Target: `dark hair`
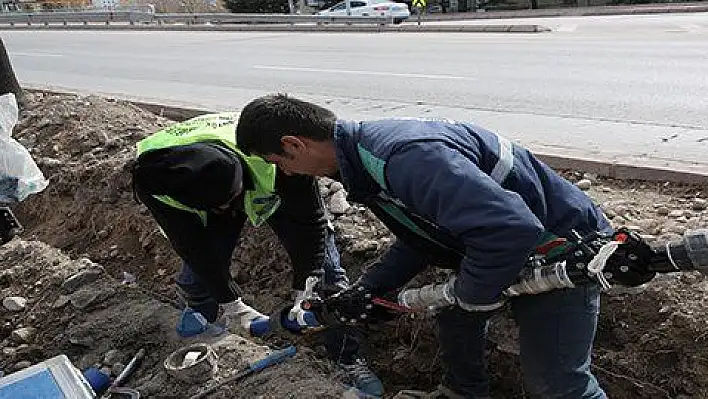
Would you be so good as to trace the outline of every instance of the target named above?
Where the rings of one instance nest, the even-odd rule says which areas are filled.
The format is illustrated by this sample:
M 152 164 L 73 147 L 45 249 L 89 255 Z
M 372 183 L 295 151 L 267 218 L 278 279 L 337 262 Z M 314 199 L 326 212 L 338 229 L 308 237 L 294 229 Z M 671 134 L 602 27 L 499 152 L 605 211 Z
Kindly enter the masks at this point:
M 333 138 L 336 116 L 333 112 L 325 108 L 309 102 L 290 97 L 285 94 L 275 94 L 257 98 L 245 106 L 241 112 L 236 131 L 236 138 L 239 148 L 248 154 L 253 153 L 261 155 L 276 154 L 282 154 L 283 150 L 280 139 L 284 136 L 288 135 L 305 137 L 317 141 L 323 141 Z

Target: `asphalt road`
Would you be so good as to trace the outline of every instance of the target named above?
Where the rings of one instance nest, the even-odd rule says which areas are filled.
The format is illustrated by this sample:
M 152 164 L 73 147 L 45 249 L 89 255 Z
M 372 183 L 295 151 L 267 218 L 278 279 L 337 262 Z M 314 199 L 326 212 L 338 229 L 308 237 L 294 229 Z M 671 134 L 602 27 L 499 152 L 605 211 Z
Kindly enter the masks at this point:
M 469 21 L 481 24 L 536 23 L 551 27 L 553 32 L 538 34 L 400 33 L 379 34 L 192 32 L 124 32 L 2 31 L 2 35 L 22 84 L 119 95 L 128 98 L 222 110 L 239 108 L 258 95 L 282 91 L 324 104 L 346 118 L 374 118 L 392 116 L 430 116 L 472 120 L 529 146 L 533 150 L 563 155 L 708 172 L 708 13 L 636 16 L 580 17 Z

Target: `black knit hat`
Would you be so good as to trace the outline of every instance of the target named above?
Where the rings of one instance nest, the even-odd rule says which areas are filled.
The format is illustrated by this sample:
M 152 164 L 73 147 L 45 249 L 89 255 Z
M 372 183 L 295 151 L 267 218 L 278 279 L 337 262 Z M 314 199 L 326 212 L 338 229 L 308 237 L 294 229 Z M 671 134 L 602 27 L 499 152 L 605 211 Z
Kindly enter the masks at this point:
M 240 160 L 236 154 L 216 144 L 202 143 L 197 143 L 189 145 L 180 146 L 150 151 L 140 155 L 133 168 L 133 174 L 134 184 L 142 191 L 155 195 L 167 195 L 185 205 L 197 209 L 205 210 L 217 208 L 226 204 L 242 191 L 243 183 L 243 172 Z

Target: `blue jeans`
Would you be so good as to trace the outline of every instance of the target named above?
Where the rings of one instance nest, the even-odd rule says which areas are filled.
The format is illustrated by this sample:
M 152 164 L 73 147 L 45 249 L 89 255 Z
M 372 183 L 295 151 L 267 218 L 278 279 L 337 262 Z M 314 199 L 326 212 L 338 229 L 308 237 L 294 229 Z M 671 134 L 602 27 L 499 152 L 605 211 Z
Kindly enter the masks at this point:
M 605 399 L 606 395 L 590 370 L 591 351 L 596 329 L 599 310 L 599 288 L 595 285 L 584 285 L 571 289 L 558 290 L 543 294 L 517 297 L 511 300 L 512 311 L 520 332 L 521 361 L 525 387 L 531 397 L 566 399 L 586 398 L 591 399 Z M 442 384 L 468 398 L 489 396 L 489 383 L 484 360 L 485 340 L 489 314 L 467 312 L 458 307 L 442 310 L 437 316 L 440 344 L 445 371 Z

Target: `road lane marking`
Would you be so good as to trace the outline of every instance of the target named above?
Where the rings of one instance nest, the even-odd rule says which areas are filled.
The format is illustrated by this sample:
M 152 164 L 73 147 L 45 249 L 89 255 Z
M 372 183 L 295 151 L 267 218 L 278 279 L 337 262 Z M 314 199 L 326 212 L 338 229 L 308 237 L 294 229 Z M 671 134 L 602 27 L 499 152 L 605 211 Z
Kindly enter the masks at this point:
M 578 28 L 578 24 L 562 24 L 555 30 L 558 32 L 573 32 Z
M 62 57 L 63 55 L 64 54 L 48 53 L 35 53 L 17 52 L 13 52 L 12 51 L 11 56 L 17 56 L 38 57 Z
M 325 73 L 357 75 L 380 76 L 430 79 L 453 80 L 475 80 L 477 79 L 465 77 L 450 75 L 414 74 L 416 73 L 402 73 L 379 71 L 353 70 L 333 69 L 314 68 L 304 67 L 273 66 L 260 65 L 253 65 L 254 70 L 255 69 L 285 71 L 302 72 Z

